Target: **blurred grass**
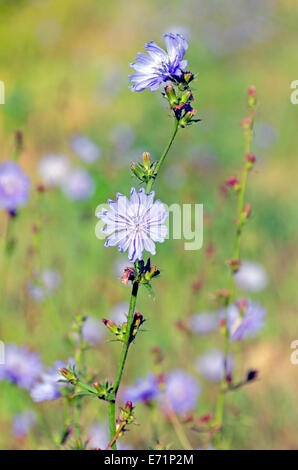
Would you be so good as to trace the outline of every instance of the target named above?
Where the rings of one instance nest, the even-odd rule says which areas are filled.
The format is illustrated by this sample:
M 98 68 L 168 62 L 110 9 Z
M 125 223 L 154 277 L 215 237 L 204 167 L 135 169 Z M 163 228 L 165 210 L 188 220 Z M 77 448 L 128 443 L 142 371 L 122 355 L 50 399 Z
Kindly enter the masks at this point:
M 180 188 L 169 187 L 165 167 L 156 187 L 158 197 L 168 204 L 181 201 L 203 203 L 205 213 L 204 248 L 213 243 L 217 252 L 211 263 L 204 256 L 204 249 L 198 252 L 184 252 L 183 241 L 169 241 L 159 247 L 156 261 L 162 270 L 162 277 L 155 283 L 156 297 L 155 303 L 141 291 L 137 306 L 148 320 L 146 330 L 132 348 L 123 382 L 129 384 L 152 369 L 151 347 L 160 345 L 165 354 L 165 370 L 181 366 L 195 374 L 193 366 L 195 357 L 210 345 L 220 345 L 221 338 L 186 337 L 174 327 L 176 322 L 199 310 L 216 308 L 211 294 L 226 285 L 229 273 L 224 261 L 231 256 L 234 233 L 235 200 L 220 196 L 219 186 L 231 173 L 237 173 L 242 163 L 243 145 L 239 122 L 245 114 L 246 88 L 253 83 L 257 87 L 259 99 L 257 123 L 269 123 L 278 135 L 273 144 L 265 148 L 253 146 L 259 162 L 250 176 L 247 197 L 254 210 L 243 239 L 243 258 L 261 261 L 269 273 L 270 284 L 262 294 L 255 295 L 268 309 L 266 329 L 260 338 L 247 343 L 244 366 L 260 369 L 262 378 L 259 382 L 231 397 L 229 419 L 233 448 L 295 448 L 298 435 L 295 395 L 297 388 L 297 371 L 290 361 L 290 342 L 297 338 L 297 285 L 298 265 L 297 236 L 297 108 L 290 103 L 290 82 L 297 78 L 297 35 L 298 5 L 291 1 L 261 2 L 265 11 L 251 11 L 247 2 L 235 2 L 234 20 L 240 24 L 246 16 L 268 15 L 273 33 L 258 42 L 252 29 L 245 45 L 237 48 L 237 36 L 229 52 L 217 53 L 209 48 L 203 18 L 218 25 L 219 36 L 230 27 L 228 10 L 223 16 L 217 13 L 217 2 L 210 2 L 207 13 L 202 2 L 152 1 L 125 2 L 121 1 L 36 0 L 12 2 L 0 1 L 1 25 L 0 78 L 6 85 L 6 103 L 0 109 L 1 161 L 9 158 L 13 149 L 13 132 L 20 128 L 24 134 L 24 148 L 20 162 L 30 173 L 34 184 L 39 183 L 35 165 L 45 152 L 66 153 L 76 160 L 69 147 L 69 137 L 77 131 L 88 135 L 102 147 L 103 158 L 90 169 L 97 182 L 97 192 L 90 201 L 82 203 L 69 202 L 57 191 L 45 192 L 42 210 L 35 202 L 23 209 L 16 223 L 17 247 L 10 266 L 5 304 L 2 309 L 2 339 L 28 345 L 40 352 L 45 365 L 72 356 L 72 351 L 65 338 L 77 309 L 100 317 L 107 316 L 116 303 L 128 299 L 129 291 L 113 277 L 113 263 L 118 257 L 116 250 L 106 250 L 94 235 L 96 206 L 119 191 L 126 193 L 134 183 L 127 166 L 114 168 L 115 151 L 109 137 L 116 125 L 127 122 L 136 133 L 135 150 L 150 150 L 157 159 L 168 138 L 172 124 L 167 110 L 159 93 L 130 93 L 127 84 L 128 64 L 150 39 L 161 43 L 161 35 L 173 25 L 189 28 L 192 37 L 187 55 L 191 69 L 200 73 L 195 86 L 196 106 L 202 123 L 180 133 L 166 165 L 178 164 L 186 176 L 186 184 Z M 30 259 L 29 246 L 33 244 L 31 227 L 41 209 L 44 219 L 41 235 L 41 258 L 43 267 L 54 266 L 61 271 L 63 282 L 51 305 L 40 305 L 26 299 L 25 287 L 36 258 Z M 11 448 L 15 445 L 10 432 L 10 417 L 32 403 L 25 393 L 1 381 L 0 412 L 0 448 Z M 30 437 L 25 446 L 52 447 L 47 427 L 54 430 L 59 428 L 61 402 L 38 404 L 42 417 L 41 432 Z M 88 354 L 88 361 L 100 378 L 114 376 L 120 345 L 107 342 Z M 151 437 L 148 411 L 139 406 L 136 415 L 143 428 L 142 436 L 133 430 L 126 439 L 136 447 L 149 446 Z M 215 401 L 217 386 L 206 384 L 199 405 L 200 414 L 211 409 Z M 105 404 L 86 403 L 85 426 L 90 425 L 95 418 L 105 419 Z M 196 296 L 190 287 L 204 269 L 206 280 L 201 291 Z M 164 427 L 160 438 L 177 446 L 176 438 L 171 429 Z M 200 436 L 190 432 L 191 441 L 197 448 Z M 197 156 L 194 165 L 190 155 Z

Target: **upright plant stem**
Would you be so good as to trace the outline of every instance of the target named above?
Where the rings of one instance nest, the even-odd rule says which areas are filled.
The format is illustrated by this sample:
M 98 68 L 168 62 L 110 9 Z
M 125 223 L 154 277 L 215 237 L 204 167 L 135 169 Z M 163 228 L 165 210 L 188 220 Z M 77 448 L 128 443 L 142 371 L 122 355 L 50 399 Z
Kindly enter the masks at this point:
M 115 407 L 116 403 L 117 394 L 120 384 L 129 348 L 131 340 L 131 330 L 135 308 L 138 290 L 139 285 L 137 281 L 133 283 L 127 322 L 127 328 L 118 369 L 112 393 L 113 397 L 113 400 L 109 402 L 109 414 L 110 436 L 110 440 L 112 441 L 116 433 Z M 112 444 L 111 448 L 116 451 L 116 439 Z
M 222 429 L 224 417 L 225 399 L 227 388 L 227 367 L 230 344 L 228 326 L 227 327 L 227 320 L 224 326 L 224 358 L 225 364 L 223 377 L 220 386 L 220 390 L 217 403 L 215 421 L 216 419 L 216 424 L 219 428 L 219 432 L 214 435 L 214 444 L 219 446 L 222 438 Z M 243 224 L 241 217 L 244 207 L 244 198 L 249 167 L 247 163 L 246 163 L 242 172 L 240 182 L 240 189 L 238 195 L 238 207 L 237 209 L 238 223 L 235 244 L 233 256 L 233 260 L 240 262 L 240 246 Z M 245 133 L 245 155 L 250 154 L 251 138 L 254 114 L 251 110 L 251 126 Z M 234 281 L 234 275 L 233 271 L 230 278 L 229 293 L 226 304 L 226 309 L 229 305 L 233 297 L 235 288 Z
M 175 124 L 173 132 L 169 141 L 158 163 L 156 167 L 156 174 L 155 178 L 156 178 L 161 166 L 162 165 L 171 146 L 175 138 L 179 128 L 179 122 L 176 118 L 175 120 Z M 155 179 L 151 178 L 148 182 L 146 188 L 146 193 L 149 194 L 153 185 Z

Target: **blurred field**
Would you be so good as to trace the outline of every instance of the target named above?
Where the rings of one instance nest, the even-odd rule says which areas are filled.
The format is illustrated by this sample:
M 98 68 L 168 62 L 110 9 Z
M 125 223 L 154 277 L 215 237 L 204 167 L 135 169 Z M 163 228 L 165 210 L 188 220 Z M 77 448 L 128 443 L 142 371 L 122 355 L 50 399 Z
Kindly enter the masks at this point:
M 154 262 L 162 269 L 162 277 L 155 282 L 156 300 L 150 299 L 142 289 L 136 307 L 148 319 L 145 330 L 131 349 L 123 381 L 124 387 L 153 369 L 153 359 L 150 350 L 158 344 L 165 355 L 163 369 L 183 368 L 196 375 L 204 388 L 197 408 L 200 414 L 213 410 L 218 386 L 205 382 L 194 370 L 195 357 L 210 346 L 222 347 L 220 334 L 204 337 L 187 335 L 174 325 L 194 312 L 217 309 L 212 294 L 227 285 L 229 274 L 225 261 L 231 257 L 234 235 L 235 199 L 220 193 L 219 187 L 230 175 L 239 172 L 243 158 L 243 142 L 239 122 L 245 115 L 246 90 L 251 83 L 257 87 L 259 100 L 253 149 L 257 156 L 257 164 L 249 179 L 246 199 L 253 205 L 252 217 L 243 234 L 242 258 L 260 262 L 268 271 L 269 283 L 265 291 L 250 296 L 260 301 L 268 311 L 265 329 L 257 339 L 246 341 L 243 346 L 244 370 L 252 367 L 260 370 L 260 381 L 228 397 L 228 435 L 233 449 L 295 449 L 298 441 L 297 377 L 298 367 L 290 363 L 290 343 L 298 338 L 297 307 L 298 250 L 297 187 L 297 137 L 298 107 L 290 103 L 290 83 L 297 78 L 298 5 L 292 1 L 239 0 L 219 1 L 150 1 L 43 0 L 11 2 L 0 0 L 1 24 L 0 78 L 5 84 L 6 102 L 0 108 L 1 161 L 10 158 L 14 148 L 14 131 L 18 129 L 24 133 L 24 148 L 19 161 L 29 173 L 33 182 L 30 203 L 21 211 L 13 227 L 17 245 L 10 262 L 2 300 L 0 340 L 26 345 L 40 353 L 44 364 L 50 366 L 57 359 L 65 360 L 73 354 L 67 335 L 77 309 L 99 318 L 106 317 L 117 303 L 128 300 L 130 291 L 115 278 L 114 265 L 121 258 L 116 249 L 106 249 L 95 236 L 95 208 L 119 191 L 126 194 L 135 183 L 129 171 L 129 161 L 138 159 L 146 149 L 157 159 L 170 134 L 172 123 L 160 93 L 130 93 L 128 86 L 129 64 L 150 39 L 161 45 L 163 32 L 183 31 L 190 43 L 187 55 L 191 70 L 200 74 L 195 86 L 196 104 L 201 123 L 180 133 L 155 188 L 159 198 L 168 204 L 176 202 L 196 202 L 205 204 L 204 247 L 199 252 L 184 251 L 183 241 L 170 240 L 159 246 Z M 28 393 L 0 381 L 0 448 L 54 448 L 51 435 L 61 428 L 62 400 L 33 405 Z M 84 166 L 70 149 L 69 140 L 74 133 L 86 134 L 100 146 L 103 155 L 94 165 L 85 165 L 96 181 L 96 193 L 86 202 L 71 202 L 58 190 L 49 190 L 39 199 L 34 189 L 40 181 L 37 171 L 38 160 L 47 152 L 70 155 L 75 165 Z M 61 286 L 49 302 L 37 303 L 28 296 L 26 284 L 37 267 L 58 269 L 62 278 Z M 104 343 L 87 353 L 88 364 L 101 378 L 114 378 L 120 351 L 119 344 L 111 342 L 107 333 Z M 28 407 L 35 408 L 39 417 L 39 428 L 23 442 L 16 442 L 11 433 L 11 417 Z M 139 404 L 135 411 L 142 430 L 133 427 L 123 441 L 137 449 L 152 445 L 149 410 Z M 85 430 L 96 420 L 106 421 L 106 403 L 85 400 L 82 424 Z M 169 424 L 161 425 L 160 440 L 179 448 L 176 436 Z M 34 241 L 32 225 L 41 222 L 40 251 L 32 248 Z M 189 430 L 188 435 L 194 448 L 201 446 L 201 436 Z M 191 285 L 203 277 L 205 282 L 197 293 Z M 206 258 L 206 247 L 214 245 L 215 253 L 212 259 Z M 4 217 L 1 213 L 1 236 L 5 231 Z M 123 131 L 124 142 L 116 138 Z M 240 356 L 242 346 L 235 350 Z

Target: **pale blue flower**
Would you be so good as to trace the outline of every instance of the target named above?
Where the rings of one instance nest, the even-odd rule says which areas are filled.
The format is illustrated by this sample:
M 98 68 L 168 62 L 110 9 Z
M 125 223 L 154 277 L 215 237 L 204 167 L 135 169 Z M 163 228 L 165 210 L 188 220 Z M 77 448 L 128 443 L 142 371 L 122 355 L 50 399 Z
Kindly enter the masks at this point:
M 165 378 L 165 397 L 167 402 L 170 406 L 172 410 L 176 413 L 180 415 L 192 410 L 196 408 L 198 401 L 199 396 L 201 392 L 201 388 L 197 380 L 191 375 L 183 370 L 177 369 L 167 374 Z
M 235 273 L 234 278 L 236 284 L 238 288 L 251 292 L 257 292 L 263 290 L 266 286 L 268 282 L 268 276 L 264 267 L 260 264 L 256 262 L 250 261 L 242 261 L 239 270 Z
M 233 354 L 229 354 L 225 366 L 225 360 L 223 352 L 217 349 L 213 349 L 206 352 L 200 356 L 196 358 L 195 364 L 197 371 L 205 378 L 210 381 L 219 382 L 222 378 L 226 367 L 227 374 L 231 374 L 234 367 L 234 359 L 232 355 Z
M 22 438 L 26 436 L 31 429 L 31 428 L 35 426 L 36 422 L 36 415 L 33 410 L 28 409 L 14 416 L 12 424 L 12 430 L 15 437 Z
M 39 160 L 38 167 L 38 172 L 41 179 L 43 183 L 52 186 L 59 186 L 65 181 L 67 176 L 69 173 L 71 166 L 70 160 L 68 156 L 61 154 L 46 154 Z
M 72 149 L 81 160 L 88 164 L 94 163 L 100 158 L 101 154 L 101 150 L 97 144 L 87 137 L 81 134 L 77 134 L 72 136 L 70 140 L 70 145 Z
M 129 260 L 133 262 L 142 259 L 144 249 L 154 255 L 156 254 L 155 242 L 163 242 L 167 236 L 168 232 L 167 226 L 163 224 L 169 215 L 164 206 L 159 200 L 154 202 L 154 191 L 147 195 L 144 189 L 140 189 L 138 193 L 132 187 L 129 200 L 123 195 L 118 192 L 116 201 L 108 200 L 109 209 L 100 211 L 97 215 L 106 225 L 100 231 L 108 236 L 104 246 L 109 247 L 118 245 L 119 252 L 128 251 Z
M 134 385 L 126 388 L 123 395 L 123 402 L 131 401 L 134 403 L 142 401 L 149 401 L 155 399 L 159 393 L 159 388 L 158 383 L 154 374 L 150 373 L 143 379 L 139 378 Z
M 14 344 L 8 344 L 5 349 L 5 363 L 0 365 L 0 380 L 7 380 L 12 383 L 13 383 L 22 388 L 29 390 L 37 381 L 42 371 L 42 364 L 39 355 L 35 352 L 31 352 L 26 346 L 20 347 Z
M 134 83 L 131 87 L 131 91 L 141 91 L 147 88 L 152 92 L 158 89 L 162 82 L 166 81 L 172 78 L 177 79 L 182 76 L 182 72 L 187 66 L 188 61 L 183 59 L 186 51 L 188 48 L 188 43 L 181 34 L 164 34 L 164 41 L 167 49 L 167 53 L 154 42 L 152 41 L 145 45 L 145 49 L 148 53 L 148 55 L 144 53 L 138 53 L 134 62 L 129 65 L 137 72 L 130 76 L 130 83 Z
M 89 199 L 94 193 L 95 189 L 95 184 L 93 179 L 91 175 L 83 168 L 74 168 L 68 175 L 66 179 L 63 184 L 62 189 L 67 198 L 74 201 L 77 201 Z
M 115 305 L 110 312 L 109 317 L 116 325 L 123 324 L 121 323 L 127 322 L 127 318 L 129 309 L 129 303 L 124 301 Z M 122 273 L 123 275 L 123 270 Z
M 229 306 L 227 312 L 227 325 L 231 341 L 241 341 L 248 337 L 255 337 L 260 330 L 264 327 L 266 312 L 267 311 L 258 304 L 258 303 L 248 300 L 241 314 L 238 304 Z
M 60 397 L 62 388 L 69 385 L 60 381 L 64 379 L 57 370 L 67 366 L 67 364 L 62 361 L 56 361 L 53 368 L 48 368 L 48 370 L 40 375 L 40 381 L 35 384 L 32 388 L 30 392 L 31 397 L 34 402 L 38 402 L 51 401 L 56 399 Z M 72 368 L 74 365 L 73 359 L 69 359 L 68 363 Z
M 26 204 L 29 196 L 30 181 L 29 177 L 25 174 L 20 166 L 14 161 L 4 161 L 0 166 L 0 206 L 4 209 L 9 211 L 13 211 L 19 207 Z
M 85 320 L 83 324 L 82 330 L 82 334 L 83 340 L 95 346 L 96 345 L 101 343 L 104 338 L 105 332 L 105 328 L 102 324 L 96 317 L 92 316 L 88 316 Z
M 189 330 L 197 334 L 202 335 L 210 333 L 218 329 L 220 325 L 220 317 L 218 313 L 204 312 L 195 314 L 190 317 L 187 325 Z

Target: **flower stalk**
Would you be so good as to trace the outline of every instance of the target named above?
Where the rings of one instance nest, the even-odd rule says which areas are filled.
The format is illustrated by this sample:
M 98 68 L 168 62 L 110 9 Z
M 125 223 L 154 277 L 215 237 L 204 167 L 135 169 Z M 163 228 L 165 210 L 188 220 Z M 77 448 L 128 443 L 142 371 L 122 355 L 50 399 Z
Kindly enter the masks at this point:
M 236 236 L 233 257 L 230 261 L 231 272 L 229 288 L 223 300 L 226 311 L 233 299 L 235 287 L 234 280 L 234 274 L 239 269 L 240 263 L 240 246 L 243 227 L 250 213 L 250 205 L 244 205 L 244 200 L 248 174 L 252 168 L 255 158 L 251 153 L 251 142 L 256 106 L 256 92 L 253 86 L 248 91 L 248 105 L 249 115 L 241 123 L 244 133 L 244 143 L 245 162 L 239 183 L 236 178 L 237 186 L 236 190 L 238 194 L 236 226 Z M 230 347 L 230 337 L 226 314 L 226 318 L 223 324 L 224 352 L 224 373 L 221 381 L 219 394 L 216 408 L 215 423 L 219 430 L 214 436 L 214 444 L 220 448 L 222 438 L 225 404 L 225 398 L 226 394 L 229 389 L 229 378 L 227 369 L 227 365 Z
M 111 446 L 112 450 L 116 450 L 116 440 L 118 436 L 114 439 L 116 432 L 115 408 L 117 395 L 123 373 L 129 349 L 131 342 L 131 332 L 138 291 L 139 285 L 138 281 L 134 281 L 132 287 L 129 310 L 128 314 L 126 334 L 124 340 L 121 356 L 115 381 L 112 392 L 112 398 L 109 402 L 109 420 L 110 430 Z

